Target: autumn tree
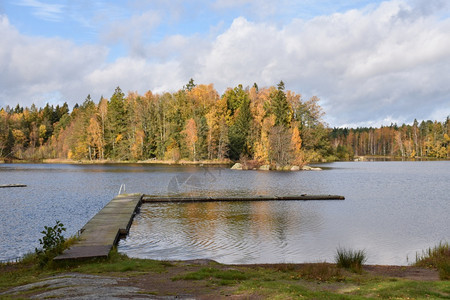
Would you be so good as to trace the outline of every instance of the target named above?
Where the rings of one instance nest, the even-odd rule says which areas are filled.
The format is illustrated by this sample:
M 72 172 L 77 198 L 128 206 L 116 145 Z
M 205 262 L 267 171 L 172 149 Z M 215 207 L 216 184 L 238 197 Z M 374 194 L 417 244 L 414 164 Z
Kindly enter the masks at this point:
M 89 124 L 87 128 L 87 139 L 89 155 L 89 160 L 98 159 L 103 159 L 104 151 L 104 143 L 101 125 L 97 114 L 93 114 L 89 121 Z
M 250 106 L 252 115 L 251 138 L 253 146 L 254 159 L 262 163 L 265 163 L 269 161 L 269 152 L 270 148 L 269 139 L 270 129 L 275 125 L 275 116 L 268 114 L 268 106 L 270 102 L 270 97 L 273 91 L 273 88 L 264 88 L 260 89 L 253 86 L 249 91 L 249 95 L 251 102 Z
M 66 130 L 70 133 L 66 135 L 67 139 L 67 143 L 69 146 L 68 158 L 75 159 L 92 159 L 92 150 L 91 145 L 89 142 L 89 135 L 88 128 L 92 117 L 96 111 L 96 106 L 89 94 L 82 104 L 82 105 L 75 109 L 72 114 L 73 119 L 70 126 Z
M 292 148 L 291 143 L 291 136 L 288 131 L 282 125 L 278 125 L 271 128 L 269 137 L 270 139 L 270 146 L 269 157 L 272 162 L 281 167 L 289 165 L 291 161 L 292 156 L 291 155 Z
M 191 151 L 193 160 L 196 161 L 196 144 L 198 140 L 197 131 L 197 126 L 195 120 L 192 118 L 188 120 L 187 121 L 184 132 L 183 133 L 185 136 L 186 142 Z
M 291 132 L 291 155 L 292 155 L 290 163 L 294 165 L 301 166 L 305 163 L 305 159 L 304 154 L 302 148 L 302 143 L 301 136 L 299 131 L 298 126 L 293 126 Z
M 207 144 L 208 150 L 208 159 L 213 159 L 224 160 L 227 154 L 229 149 L 228 147 L 229 143 L 228 134 L 228 125 L 230 122 L 230 117 L 227 112 L 227 105 L 226 98 L 223 97 L 216 100 L 212 105 L 209 111 L 205 116 L 207 122 L 208 130 Z

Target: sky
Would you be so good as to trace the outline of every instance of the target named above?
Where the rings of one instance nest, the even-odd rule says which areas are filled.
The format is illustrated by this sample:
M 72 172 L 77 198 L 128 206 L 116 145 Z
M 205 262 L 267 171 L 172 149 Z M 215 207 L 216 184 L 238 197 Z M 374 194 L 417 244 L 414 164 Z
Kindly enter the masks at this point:
M 133 91 L 143 94 L 150 90 L 155 93 L 174 92 L 182 88 L 192 77 L 197 85 L 213 83 L 219 94 L 236 85 L 266 87 L 273 86 L 283 80 L 287 89 L 302 95 L 303 101 L 317 95 L 325 113 L 324 120 L 330 127 L 354 127 L 412 123 L 415 119 L 444 121 L 450 113 L 450 0 L 397 0 L 379 1 L 357 0 L 210 0 L 172 1 L 160 0 L 145 1 L 141 0 L 0 0 L 0 107 L 30 106 L 33 102 L 38 106 L 82 103 L 89 93 L 96 103 L 102 96 L 109 99 L 118 85 L 124 92 Z

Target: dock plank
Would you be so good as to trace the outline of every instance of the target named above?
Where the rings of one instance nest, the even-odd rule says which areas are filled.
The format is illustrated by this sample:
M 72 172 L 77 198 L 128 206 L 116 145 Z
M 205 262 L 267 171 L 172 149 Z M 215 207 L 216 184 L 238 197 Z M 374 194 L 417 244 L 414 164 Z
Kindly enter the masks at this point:
M 108 204 L 83 226 L 78 242 L 55 258 L 55 260 L 67 260 L 93 258 L 107 257 L 113 246 L 116 245 L 121 235 L 128 234 L 133 218 L 142 202 L 143 194 L 126 194 L 119 195 L 112 199 Z

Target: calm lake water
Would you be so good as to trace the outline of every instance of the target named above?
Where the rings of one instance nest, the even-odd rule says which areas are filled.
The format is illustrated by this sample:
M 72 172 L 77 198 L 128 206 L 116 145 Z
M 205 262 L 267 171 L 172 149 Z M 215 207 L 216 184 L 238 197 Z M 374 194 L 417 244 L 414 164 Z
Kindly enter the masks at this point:
M 332 261 L 337 247 L 367 250 L 369 264 L 395 264 L 404 265 L 414 261 L 416 252 L 443 241 L 450 241 L 450 161 L 432 161 L 428 162 L 343 162 L 321 165 L 325 171 L 292 172 L 236 171 L 223 168 L 212 168 L 142 165 L 92 165 L 0 164 L 0 184 L 24 183 L 29 187 L 0 189 L 0 260 L 6 260 L 21 256 L 39 246 L 38 240 L 45 225 L 54 225 L 57 219 L 67 226 L 67 236 L 74 234 L 107 203 L 117 194 L 122 183 L 126 185 L 126 191 L 162 195 L 172 194 L 197 195 L 251 195 L 340 194 L 346 197 L 345 201 L 201 203 L 181 204 L 144 204 L 134 220 L 129 236 L 119 242 L 119 251 L 133 257 L 160 259 L 186 259 L 207 258 L 226 263 L 256 263 Z

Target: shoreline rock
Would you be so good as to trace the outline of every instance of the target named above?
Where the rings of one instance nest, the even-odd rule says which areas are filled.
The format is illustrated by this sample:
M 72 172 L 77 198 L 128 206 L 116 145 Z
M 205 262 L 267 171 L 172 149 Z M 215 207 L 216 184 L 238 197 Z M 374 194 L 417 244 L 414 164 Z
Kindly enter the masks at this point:
M 269 171 L 270 169 L 270 165 L 263 165 L 259 167 L 259 170 Z
M 233 170 L 242 170 L 243 168 L 241 163 L 236 163 L 230 168 Z
M 302 167 L 302 170 L 307 171 L 321 171 L 322 169 L 318 167 L 313 167 L 306 165 Z

